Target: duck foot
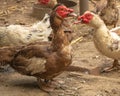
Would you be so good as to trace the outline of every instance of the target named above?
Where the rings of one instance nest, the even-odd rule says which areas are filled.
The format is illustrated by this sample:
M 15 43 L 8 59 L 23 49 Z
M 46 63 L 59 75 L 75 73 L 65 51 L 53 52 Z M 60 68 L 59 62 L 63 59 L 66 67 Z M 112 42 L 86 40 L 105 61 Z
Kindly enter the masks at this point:
M 43 91 L 47 93 L 54 91 L 56 87 L 57 86 L 55 82 L 52 81 L 54 80 L 44 80 L 44 81 L 40 79 L 37 80 L 38 85 L 42 91 Z
M 120 66 L 118 60 L 114 60 L 113 65 L 110 67 L 103 69 L 102 72 L 108 72 L 116 70 L 119 70 L 120 68 Z
M 89 74 L 96 75 L 100 75 L 101 73 L 108 72 L 116 70 L 119 70 L 120 68 L 120 66 L 118 60 L 114 60 L 113 65 L 112 67 L 107 67 L 106 69 L 105 64 L 101 66 L 99 66 L 93 69 L 89 70 Z
M 89 73 L 89 74 L 94 75 L 100 75 L 101 73 L 102 68 L 103 67 L 99 66 L 95 68 L 90 70 Z

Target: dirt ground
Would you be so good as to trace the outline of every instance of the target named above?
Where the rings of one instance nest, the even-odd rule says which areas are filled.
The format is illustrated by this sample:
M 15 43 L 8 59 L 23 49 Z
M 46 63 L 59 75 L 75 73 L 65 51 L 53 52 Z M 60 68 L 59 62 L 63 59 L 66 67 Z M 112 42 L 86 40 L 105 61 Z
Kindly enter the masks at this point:
M 94 68 L 101 65 L 105 64 L 106 66 L 112 64 L 113 60 L 106 57 L 100 54 L 96 49 L 92 41 L 92 36 L 87 33 L 92 29 L 83 25 L 78 25 L 80 26 L 75 27 L 76 33 L 76 37 L 84 35 L 86 35 L 86 36 L 82 42 L 79 42 L 74 45 L 73 46 L 73 60 L 72 65 L 75 66 L 85 68 L 88 70 L 65 71 L 64 73 L 54 79 L 58 82 L 58 83 L 55 89 L 49 93 L 44 92 L 38 88 L 36 80 L 34 77 L 26 76 L 21 75 L 10 68 L 9 67 L 9 71 L 7 70 L 2 71 L 4 72 L 0 72 L 0 96 L 120 96 L 120 70 L 115 71 L 107 73 L 103 73 L 99 75 L 93 75 L 88 74 L 90 69 Z M 38 19 L 31 16 L 33 4 L 38 1 L 36 0 L 0 0 L 0 26 L 6 26 L 12 24 L 21 24 L 27 26 L 28 26 L 38 21 Z M 90 2 L 90 7 L 92 10 L 92 6 Z M 79 1 L 77 0 L 73 0 L 77 2 Z M 78 10 L 75 11 L 78 12 Z M 118 24 L 119 26 L 119 21 Z

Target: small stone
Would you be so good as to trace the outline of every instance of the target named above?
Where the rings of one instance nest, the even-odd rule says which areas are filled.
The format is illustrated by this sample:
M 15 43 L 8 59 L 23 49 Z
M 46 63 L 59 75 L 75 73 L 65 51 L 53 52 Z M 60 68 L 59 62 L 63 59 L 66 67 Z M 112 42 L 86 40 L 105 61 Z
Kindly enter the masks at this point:
M 61 81 L 63 80 L 57 82 L 62 85 L 66 82 L 65 81 Z
M 20 0 L 16 0 L 17 3 L 20 3 L 22 1 Z
M 112 89 L 112 93 L 115 94 L 117 94 L 117 91 L 114 89 Z
M 86 81 L 82 80 L 84 81 L 79 81 L 82 83 L 86 83 Z

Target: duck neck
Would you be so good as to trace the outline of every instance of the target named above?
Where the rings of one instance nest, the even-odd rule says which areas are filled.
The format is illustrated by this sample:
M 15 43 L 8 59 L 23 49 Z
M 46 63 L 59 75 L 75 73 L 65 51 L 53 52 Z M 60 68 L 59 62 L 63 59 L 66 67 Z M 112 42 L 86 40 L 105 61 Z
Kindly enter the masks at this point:
M 102 40 L 107 39 L 109 37 L 110 38 L 111 37 L 109 31 L 107 27 L 103 21 L 104 20 L 101 20 L 99 16 L 95 16 L 91 22 L 90 23 L 91 26 L 94 27 L 95 31 L 93 35 L 94 39 L 100 42 L 102 42 Z
M 63 57 L 68 55 L 71 54 L 71 50 L 70 43 L 68 39 L 68 38 L 64 32 L 64 27 L 63 29 L 64 24 L 63 26 L 64 19 L 56 15 L 55 15 L 54 11 L 52 15 L 51 13 L 50 20 L 51 27 L 53 30 L 53 37 L 54 35 L 52 42 L 52 50 Z
M 112 40 L 113 40 L 112 36 L 111 36 L 109 31 L 107 27 L 103 24 L 104 25 L 102 25 L 97 28 L 96 29 L 94 33 L 93 38 L 95 45 L 97 48 L 98 49 L 100 50 L 98 51 L 102 51 L 100 52 L 107 50 L 108 46 L 111 45 Z M 102 45 L 103 48 L 101 48 Z
M 102 40 L 104 40 L 101 38 L 105 38 L 109 36 L 110 35 L 109 32 L 108 28 L 106 26 L 102 25 L 97 28 L 95 28 L 95 30 L 94 35 L 93 35 L 95 39 Z
M 53 49 L 54 51 L 58 51 L 59 52 L 64 48 L 67 46 L 69 46 L 70 43 L 67 37 L 64 32 L 63 27 L 62 29 L 62 24 L 60 27 L 55 29 L 54 31 L 53 29 L 54 37 L 52 43 Z

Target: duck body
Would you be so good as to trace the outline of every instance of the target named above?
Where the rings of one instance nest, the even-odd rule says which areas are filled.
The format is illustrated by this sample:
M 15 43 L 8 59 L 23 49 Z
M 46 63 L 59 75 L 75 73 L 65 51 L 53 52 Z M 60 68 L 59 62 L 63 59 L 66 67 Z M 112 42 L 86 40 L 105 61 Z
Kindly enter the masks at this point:
M 47 47 L 44 43 L 43 45 L 41 44 L 31 44 L 33 45 L 29 45 L 29 47 L 26 47 L 21 50 L 22 51 L 19 51 L 12 62 L 11 66 L 20 73 L 26 75 L 34 76 L 38 78 L 46 79 L 50 79 L 49 80 L 55 77 L 64 71 L 65 69 L 66 68 L 71 64 L 72 60 L 71 51 L 71 47 L 70 45 L 66 46 L 62 50 L 56 51 L 53 50 L 50 45 L 52 44 L 48 44 Z M 69 51 L 71 53 L 68 53 L 68 49 Z
M 96 48 L 104 55 L 111 58 L 116 59 L 120 59 L 120 54 L 119 56 L 120 52 L 120 39 L 119 35 L 114 32 L 115 31 L 120 31 L 120 29 L 119 28 L 115 30 L 112 29 L 111 31 L 109 30 L 108 29 L 104 23 L 104 22 L 100 24 L 98 28 L 95 28 L 96 33 L 95 31 L 93 37 L 93 38 Z
M 68 10 L 70 9 L 65 6 L 60 4 L 60 5 L 57 6 L 51 14 L 50 19 L 51 28 L 53 29 L 54 38 L 53 39 L 51 42 L 45 42 L 47 43 L 41 42 L 33 43 L 25 46 L 20 50 L 16 54 L 12 60 L 10 64 L 15 70 L 24 75 L 32 76 L 36 77 L 38 81 L 38 86 L 39 84 L 41 88 L 40 82 L 41 84 L 41 79 L 49 81 L 50 80 L 62 73 L 71 63 L 72 62 L 72 58 L 71 45 L 69 40 L 68 39 L 68 38 L 64 32 L 63 25 L 64 18 L 66 18 L 70 14 L 74 11 Z M 53 26 L 56 26 L 54 29 Z M 64 16 L 65 13 L 65 17 Z
M 120 31 L 120 27 L 117 27 L 110 30 L 108 29 L 104 22 L 98 15 L 88 11 L 86 12 L 81 16 L 78 17 L 78 21 L 79 20 L 83 23 L 93 27 L 95 30 L 95 32 L 93 32 L 93 38 L 94 44 L 98 50 L 99 52 L 108 57 L 114 59 L 113 67 L 114 66 L 119 65 L 118 62 L 118 61 L 120 58 L 120 35 L 119 37 Z
M 50 27 L 49 19 L 49 15 L 47 13 L 44 18 L 42 18 L 44 19 L 40 21 L 36 23 L 35 23 L 31 26 L 14 25 L 10 25 L 6 27 L 0 27 L 0 47 L 9 46 L 18 46 L 27 44 L 38 41 L 49 41 L 48 38 L 48 37 L 52 30 Z

